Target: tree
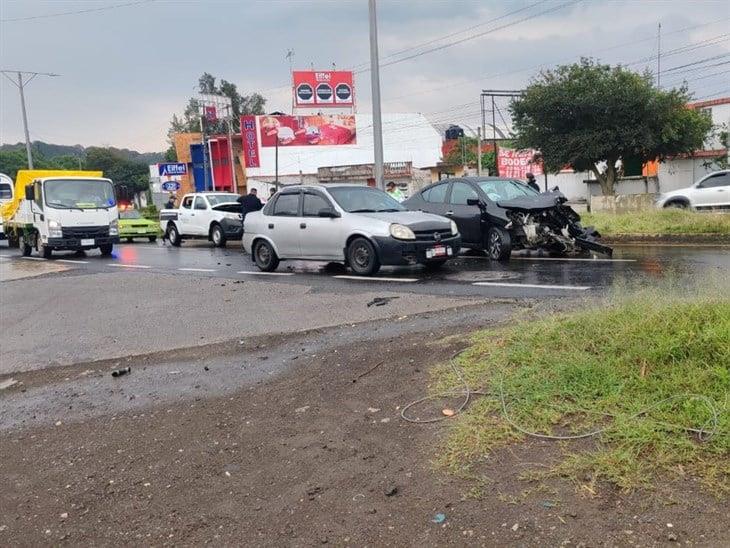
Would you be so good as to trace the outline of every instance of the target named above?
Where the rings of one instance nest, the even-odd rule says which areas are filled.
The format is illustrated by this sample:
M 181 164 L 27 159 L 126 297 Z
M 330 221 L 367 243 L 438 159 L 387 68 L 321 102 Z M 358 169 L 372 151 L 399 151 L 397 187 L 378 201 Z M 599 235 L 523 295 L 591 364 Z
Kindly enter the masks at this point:
M 663 91 L 654 87 L 649 73 L 639 74 L 618 66 L 603 65 L 589 59 L 582 59 L 579 63 L 561 66 L 541 73 L 527 88 L 524 94 L 512 102 L 510 107 L 517 136 L 516 145 L 520 148 L 534 148 L 540 152 L 547 170 L 556 173 L 567 165 L 577 171 L 592 171 L 598 180 L 604 195 L 612 195 L 618 174 L 617 161 L 632 159 L 644 162 L 657 159 L 662 161 L 671 156 L 691 153 L 701 147 L 713 124 L 707 116 L 686 106 L 690 98 L 686 87 Z
M 88 147 L 86 151 L 86 155 L 84 169 L 103 171 L 104 175 L 112 180 L 119 196 L 127 199 L 132 197 L 135 193 L 147 190 L 149 186 L 149 174 L 147 165 L 124 158 L 119 151 L 107 148 L 97 147 Z
M 220 84 L 216 84 L 216 77 L 206 72 L 200 76 L 198 83 L 199 94 L 207 94 L 223 95 L 231 99 L 233 115 L 233 132 L 239 132 L 240 116 L 248 114 L 263 114 L 266 100 L 262 95 L 256 93 L 246 96 L 239 94 L 236 85 L 225 80 L 220 80 Z M 174 133 L 191 132 L 200 132 L 201 106 L 199 99 L 191 97 L 181 116 L 173 114 L 168 135 L 170 139 Z M 227 129 L 224 121 L 220 120 L 212 123 L 206 123 L 206 133 L 226 133 Z
M 477 138 L 464 136 L 459 138 L 459 143 L 450 150 L 443 160 L 446 165 L 457 167 L 465 166 L 477 166 L 477 148 L 478 142 Z M 496 173 L 495 155 L 493 151 L 482 152 L 482 168 L 490 173 Z

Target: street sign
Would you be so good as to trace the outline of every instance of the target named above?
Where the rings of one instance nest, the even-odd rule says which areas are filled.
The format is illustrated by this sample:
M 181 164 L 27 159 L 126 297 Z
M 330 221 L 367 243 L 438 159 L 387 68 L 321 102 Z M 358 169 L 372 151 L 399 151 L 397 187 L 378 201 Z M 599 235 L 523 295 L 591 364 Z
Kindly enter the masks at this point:
M 164 176 L 187 175 L 187 163 L 159 163 L 158 166 L 159 176 Z
M 181 187 L 180 183 L 176 181 L 166 181 L 161 184 L 161 187 L 162 191 L 166 191 L 173 192 L 179 191 Z

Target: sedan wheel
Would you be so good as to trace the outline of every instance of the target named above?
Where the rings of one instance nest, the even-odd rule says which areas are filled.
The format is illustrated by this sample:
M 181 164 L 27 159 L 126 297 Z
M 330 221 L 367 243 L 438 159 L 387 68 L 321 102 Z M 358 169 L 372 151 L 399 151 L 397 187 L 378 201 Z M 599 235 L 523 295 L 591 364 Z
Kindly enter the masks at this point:
M 491 260 L 508 260 L 511 254 L 511 240 L 509 234 L 502 229 L 493 226 L 489 231 L 487 237 L 487 251 Z
M 372 275 L 378 272 L 380 268 L 380 262 L 375 249 L 371 242 L 364 238 L 356 238 L 349 246 L 347 252 L 348 264 L 355 273 L 359 275 Z
M 253 252 L 255 262 L 259 269 L 264 272 L 270 272 L 276 270 L 279 264 L 279 259 L 271 245 L 265 241 L 260 241 L 255 244 Z

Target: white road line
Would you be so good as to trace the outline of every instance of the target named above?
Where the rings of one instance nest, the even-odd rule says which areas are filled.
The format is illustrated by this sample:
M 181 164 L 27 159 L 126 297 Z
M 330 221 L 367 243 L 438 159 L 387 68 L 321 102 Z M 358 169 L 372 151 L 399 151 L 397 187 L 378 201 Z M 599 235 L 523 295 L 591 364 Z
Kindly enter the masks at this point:
M 238 274 L 251 275 L 259 275 L 282 276 L 291 276 L 295 273 L 287 272 L 271 272 L 251 271 L 239 271 Z
M 90 262 L 88 261 L 77 260 L 63 259 L 57 259 L 56 262 L 70 263 L 73 264 L 87 264 Z
M 576 290 L 583 291 L 591 289 L 591 286 L 576 286 L 554 285 L 525 284 L 501 282 L 475 282 L 471 285 L 480 286 L 487 286 L 506 287 L 519 288 L 542 289 Z
M 382 277 L 355 276 L 353 275 L 337 275 L 333 278 L 344 279 L 362 281 L 373 281 L 394 282 L 411 283 L 419 281 L 417 278 L 404 278 Z
M 516 257 L 511 257 L 516 260 L 549 261 L 571 261 L 594 262 L 636 262 L 636 259 L 629 259 L 595 258 L 597 259 L 589 258 L 571 258 L 549 257 Z
M 196 268 L 178 268 L 178 271 L 195 272 L 214 272 L 218 271 L 216 269 Z
M 11 258 L 11 256 L 10 255 L 6 255 L 2 254 L 4 255 L 0 255 L 0 257 L 5 258 Z
M 45 261 L 48 259 L 37 257 L 30 257 L 22 256 L 21 259 L 28 260 L 41 261 Z
M 151 268 L 151 266 L 142 265 L 128 264 L 114 263 L 110 263 L 112 264 L 107 264 L 107 266 L 125 268 L 147 269 Z

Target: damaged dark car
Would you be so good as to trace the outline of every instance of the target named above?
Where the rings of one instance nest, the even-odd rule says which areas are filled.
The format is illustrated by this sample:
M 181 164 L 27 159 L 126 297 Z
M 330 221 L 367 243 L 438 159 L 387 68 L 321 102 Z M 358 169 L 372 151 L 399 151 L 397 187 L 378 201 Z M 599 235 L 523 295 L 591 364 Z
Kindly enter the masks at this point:
M 406 208 L 445 216 L 455 221 L 461 234 L 463 247 L 486 251 L 492 260 L 508 260 L 513 250 L 522 249 L 541 249 L 557 255 L 587 252 L 596 252 L 611 256 L 613 249 L 600 243 L 600 234 L 591 227 L 582 227 L 579 216 L 567 203 L 567 198 L 557 189 L 539 194 L 520 180 L 492 177 L 453 178 L 433 184 L 420 191 L 404 202 Z

